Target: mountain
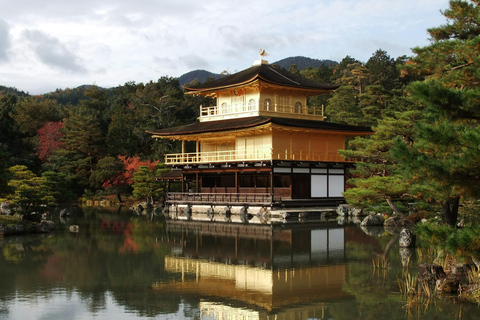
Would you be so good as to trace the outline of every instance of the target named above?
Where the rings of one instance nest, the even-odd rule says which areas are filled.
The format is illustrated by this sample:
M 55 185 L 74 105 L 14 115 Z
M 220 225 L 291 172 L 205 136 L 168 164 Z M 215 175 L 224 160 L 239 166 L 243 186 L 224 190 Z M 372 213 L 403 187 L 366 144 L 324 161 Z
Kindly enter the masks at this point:
M 307 57 L 297 56 L 283 59 L 276 62 L 272 63 L 281 67 L 288 70 L 292 64 L 296 64 L 298 69 L 301 70 L 305 69 L 309 67 L 318 68 L 324 64 L 328 66 L 338 64 L 337 62 L 330 60 L 322 60 L 309 58 Z M 178 78 L 180 85 L 182 86 L 196 79 L 202 83 L 208 78 L 218 79 L 223 75 L 210 72 L 203 70 L 195 70 L 184 74 Z
M 83 85 L 76 88 L 57 89 L 56 91 L 44 94 L 45 97 L 57 100 L 59 103 L 64 104 L 70 103 L 75 106 L 80 100 L 85 98 L 84 92 L 90 85 Z M 292 64 L 295 64 L 300 71 L 309 67 L 318 68 L 323 64 L 329 66 L 338 64 L 337 62 L 330 60 L 322 60 L 299 56 L 282 59 L 271 64 L 274 64 L 288 70 Z M 222 75 L 203 70 L 195 70 L 186 73 L 178 77 L 179 84 L 182 86 L 196 79 L 203 83 L 209 78 L 217 79 L 223 76 Z M 15 88 L 9 88 L 0 85 L 0 95 L 8 93 L 12 93 L 19 96 L 27 96 L 30 94 L 18 90 Z
M 273 63 L 274 64 L 279 66 L 287 70 L 289 70 L 290 66 L 293 64 L 297 65 L 298 70 L 302 70 L 307 68 L 309 67 L 318 68 L 322 65 L 324 64 L 327 66 L 339 64 L 337 62 L 330 60 L 322 60 L 309 58 L 307 57 L 297 56 L 295 57 L 289 57 L 278 61 Z
M 203 70 L 195 70 L 184 74 L 178 78 L 178 80 L 181 86 L 191 82 L 196 79 L 197 80 L 203 83 L 207 78 L 211 78 L 216 79 L 220 78 L 223 75 L 217 74 Z
M 29 96 L 29 94 L 12 87 L 8 87 L 2 86 L 0 84 L 0 95 L 5 95 L 9 93 L 15 95 L 23 97 Z

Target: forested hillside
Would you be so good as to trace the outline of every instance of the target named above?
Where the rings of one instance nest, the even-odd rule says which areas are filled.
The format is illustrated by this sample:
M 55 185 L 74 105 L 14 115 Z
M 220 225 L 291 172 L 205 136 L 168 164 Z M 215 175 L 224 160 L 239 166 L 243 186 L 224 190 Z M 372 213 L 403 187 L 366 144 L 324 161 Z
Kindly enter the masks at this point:
M 179 84 L 182 86 L 188 83 L 190 83 L 194 81 L 199 81 L 201 84 L 209 79 L 217 79 L 222 76 L 219 74 L 212 73 L 204 70 L 195 70 L 184 74 L 178 78 Z
M 29 94 L 22 91 L 20 91 L 15 88 L 8 87 L 2 86 L 0 84 L 0 95 L 11 94 L 12 94 L 23 97 L 26 96 L 30 95 Z
M 338 64 L 338 62 L 330 60 L 322 60 L 309 58 L 307 57 L 298 56 L 294 57 L 290 57 L 272 63 L 288 70 L 291 65 L 296 65 L 299 70 L 303 70 L 307 68 L 319 68 L 323 65 L 329 67 Z

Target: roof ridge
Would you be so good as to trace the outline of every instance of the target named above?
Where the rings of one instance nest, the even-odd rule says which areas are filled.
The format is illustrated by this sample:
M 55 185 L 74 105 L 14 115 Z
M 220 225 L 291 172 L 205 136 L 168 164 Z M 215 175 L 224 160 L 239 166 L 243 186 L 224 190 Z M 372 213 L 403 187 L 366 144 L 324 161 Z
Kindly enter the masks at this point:
M 298 85 L 299 85 L 301 84 L 293 80 L 282 74 L 273 68 L 269 65 L 266 66 L 268 67 L 273 71 L 284 78 Z

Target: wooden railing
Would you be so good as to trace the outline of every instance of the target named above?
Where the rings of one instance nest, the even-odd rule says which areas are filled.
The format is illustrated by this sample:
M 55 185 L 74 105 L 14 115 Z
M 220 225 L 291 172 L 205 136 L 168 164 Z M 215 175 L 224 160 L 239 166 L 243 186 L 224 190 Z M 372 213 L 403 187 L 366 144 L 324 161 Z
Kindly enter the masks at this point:
M 189 153 L 167 154 L 165 157 L 165 164 L 182 164 L 205 163 L 212 163 L 236 161 L 246 161 L 271 160 L 271 151 L 267 150 L 257 149 L 251 150 L 235 150 L 221 151 L 207 152 Z
M 316 106 L 305 106 L 285 105 L 281 105 L 265 107 L 263 106 L 259 108 L 258 105 L 253 106 L 249 105 L 240 104 L 236 105 L 223 105 L 207 106 L 209 107 L 200 106 L 200 118 L 216 116 L 225 116 L 229 115 L 256 112 L 261 111 L 272 112 L 280 114 L 307 115 L 311 117 L 315 117 L 324 118 L 324 110 L 323 106 L 318 107 Z
M 329 152 L 314 150 L 309 151 L 307 150 L 270 149 L 252 149 L 254 148 L 246 150 L 234 150 L 209 152 L 187 153 L 167 154 L 165 157 L 165 164 L 171 165 L 180 164 L 197 164 L 214 163 L 248 161 L 261 161 L 274 160 L 297 161 L 346 161 L 336 152 Z

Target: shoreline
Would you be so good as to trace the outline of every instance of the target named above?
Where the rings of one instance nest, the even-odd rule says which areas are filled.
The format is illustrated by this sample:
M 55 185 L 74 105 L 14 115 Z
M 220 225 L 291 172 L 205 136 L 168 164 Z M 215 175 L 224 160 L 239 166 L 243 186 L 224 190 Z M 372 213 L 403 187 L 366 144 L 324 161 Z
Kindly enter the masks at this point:
M 43 220 L 40 222 L 35 222 L 23 220 L 17 217 L 9 216 L 0 216 L 0 236 L 21 235 L 40 233 L 50 233 L 55 231 L 56 227 L 54 222 L 50 220 Z

